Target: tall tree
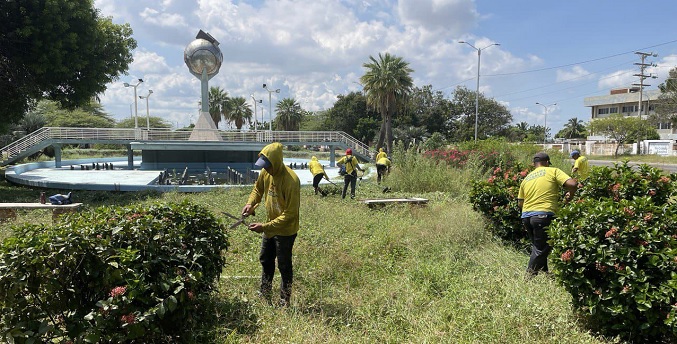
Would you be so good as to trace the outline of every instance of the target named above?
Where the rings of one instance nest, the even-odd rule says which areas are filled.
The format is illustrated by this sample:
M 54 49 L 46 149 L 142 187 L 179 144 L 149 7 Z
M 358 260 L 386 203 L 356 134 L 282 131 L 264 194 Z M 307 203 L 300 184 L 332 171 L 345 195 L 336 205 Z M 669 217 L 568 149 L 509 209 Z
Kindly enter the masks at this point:
M 563 129 L 558 132 L 555 136 L 557 138 L 565 138 L 569 139 L 576 138 L 586 138 L 586 132 L 584 122 L 576 117 L 573 117 L 568 120 Z
M 303 111 L 299 103 L 293 98 L 285 98 L 276 103 L 276 116 L 275 120 L 277 129 L 287 131 L 298 131 L 303 117 Z
M 69 0 L 16 0 L 2 2 L 0 13 L 0 129 L 5 129 L 10 123 L 16 123 L 37 100 L 44 98 L 54 100 L 71 109 L 88 102 L 92 96 L 104 92 L 107 84 L 118 79 L 120 73 L 124 73 L 133 59 L 131 54 L 137 43 L 132 37 L 132 28 L 127 24 L 114 24 L 110 18 L 101 17 L 94 7 L 92 0 L 75 1 Z
M 423 126 L 427 132 L 432 133 L 436 132 L 448 134 L 449 130 L 448 124 L 451 122 L 452 109 L 452 102 L 445 98 L 443 92 L 439 91 L 433 91 L 431 85 L 427 85 L 421 88 L 414 87 L 406 101 L 402 114 L 395 119 L 396 127 L 402 126 L 404 128 L 411 126 Z
M 30 111 L 30 113 L 38 114 L 44 117 L 46 121 L 44 126 L 57 127 L 69 127 L 92 128 L 112 128 L 115 124 L 115 120 L 106 113 L 102 111 L 100 104 L 88 104 L 84 106 L 73 109 L 63 108 L 58 102 L 46 100 L 40 100 L 34 110 Z
M 367 99 L 362 92 L 352 92 L 346 95 L 339 95 L 337 100 L 332 107 L 328 110 L 325 120 L 324 130 L 342 131 L 364 142 L 371 142 L 379 128 L 381 120 L 381 115 L 371 107 L 367 107 Z
M 234 124 L 239 132 L 243 126 L 246 122 L 251 124 L 253 116 L 253 111 L 247 101 L 244 97 L 236 97 L 230 99 L 227 104 L 227 110 L 226 112 L 228 121 Z
M 389 53 L 381 54 L 380 52 L 377 59 L 369 55 L 370 62 L 364 63 L 363 67 L 367 69 L 366 73 L 359 79 L 367 96 L 367 104 L 377 109 L 382 118 L 382 123 L 377 146 L 382 147 L 385 140 L 385 142 L 388 152 L 392 152 L 392 143 L 393 139 L 392 128 L 392 121 L 396 114 L 399 106 L 401 107 L 405 98 L 410 92 L 413 85 L 413 81 L 410 75 L 414 70 L 409 67 L 409 63 L 400 58 Z
M 472 91 L 464 87 L 457 87 L 454 92 L 452 102 L 453 121 L 452 126 L 452 132 L 450 136 L 451 141 L 459 142 L 474 139 L 476 108 L 476 91 Z M 487 98 L 481 92 L 479 95 L 479 104 L 477 120 L 478 125 L 478 139 L 485 139 L 489 137 L 500 136 L 508 128 L 509 124 L 512 120 L 512 116 L 510 112 L 506 107 L 495 100 Z
M 223 118 L 227 118 L 227 110 L 229 98 L 228 93 L 224 90 L 217 86 L 211 86 L 209 90 L 209 113 L 217 128 L 218 128 L 219 124 Z

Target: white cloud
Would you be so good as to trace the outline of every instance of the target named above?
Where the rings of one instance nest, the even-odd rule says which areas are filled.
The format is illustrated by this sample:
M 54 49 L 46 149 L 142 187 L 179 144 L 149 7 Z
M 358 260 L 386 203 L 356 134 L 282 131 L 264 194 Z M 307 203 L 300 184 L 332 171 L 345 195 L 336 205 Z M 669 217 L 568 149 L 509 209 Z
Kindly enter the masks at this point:
M 580 66 L 575 66 L 569 70 L 558 69 L 556 75 L 557 73 L 556 82 L 572 81 L 580 79 L 589 79 L 593 76 L 586 70 Z
M 444 31 L 456 35 L 464 33 L 475 26 L 479 18 L 479 15 L 472 0 L 400 0 L 397 5 L 397 12 L 402 22 L 406 25 L 420 27 L 430 31 Z
M 637 71 L 629 70 L 621 70 L 602 76 L 598 82 L 598 89 L 610 89 L 627 87 L 631 87 L 631 84 L 637 82 L 637 78 L 632 75 L 637 73 Z

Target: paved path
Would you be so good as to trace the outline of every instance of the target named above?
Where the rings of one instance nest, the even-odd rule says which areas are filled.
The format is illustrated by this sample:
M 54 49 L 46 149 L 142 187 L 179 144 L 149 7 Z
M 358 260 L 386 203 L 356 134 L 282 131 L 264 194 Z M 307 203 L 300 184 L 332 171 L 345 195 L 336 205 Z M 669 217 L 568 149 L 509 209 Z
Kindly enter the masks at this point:
M 631 166 L 635 166 L 643 164 L 646 164 L 653 167 L 658 168 L 668 173 L 677 173 L 677 164 L 661 163 L 645 163 L 629 161 Z M 620 161 L 598 160 L 589 160 L 589 164 L 595 166 L 607 166 L 612 167 L 616 163 Z

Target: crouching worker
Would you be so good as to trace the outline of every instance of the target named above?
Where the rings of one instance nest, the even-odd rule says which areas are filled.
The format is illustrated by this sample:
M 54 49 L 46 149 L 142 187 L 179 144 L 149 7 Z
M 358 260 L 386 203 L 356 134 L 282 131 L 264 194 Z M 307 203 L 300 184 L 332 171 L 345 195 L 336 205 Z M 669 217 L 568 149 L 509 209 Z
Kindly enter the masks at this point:
M 377 176 L 377 183 L 380 184 L 381 180 L 388 174 L 389 174 L 391 166 L 391 160 L 386 157 L 382 157 L 376 162 Z
M 300 187 L 300 182 L 295 172 L 283 164 L 282 144 L 275 142 L 264 147 L 259 154 L 259 158 L 255 164 L 262 169 L 245 206 L 242 210 L 242 216 L 251 215 L 255 206 L 261 202 L 264 196 L 268 222 L 262 223 L 251 223 L 248 230 L 262 234 L 262 241 L 259 259 L 262 266 L 260 293 L 266 300 L 270 300 L 272 293 L 272 284 L 275 271 L 275 260 L 281 275 L 280 296 L 279 305 L 284 306 L 289 305 L 292 290 L 293 278 L 292 251 L 299 227 Z
M 318 159 L 314 156 L 312 156 L 311 160 L 308 165 L 310 171 L 313 176 L 313 185 L 316 196 L 319 192 L 322 196 L 326 196 L 326 193 L 319 188 L 319 184 L 322 179 L 323 178 L 329 181 L 329 178 L 325 171 L 323 166 L 319 163 Z

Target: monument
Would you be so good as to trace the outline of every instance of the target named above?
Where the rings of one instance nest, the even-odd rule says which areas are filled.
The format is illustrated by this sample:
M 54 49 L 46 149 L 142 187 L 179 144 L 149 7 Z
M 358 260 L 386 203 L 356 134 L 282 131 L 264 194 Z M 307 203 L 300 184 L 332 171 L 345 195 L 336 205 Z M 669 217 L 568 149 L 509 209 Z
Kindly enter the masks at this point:
M 218 132 L 217 128 L 209 113 L 209 90 L 208 81 L 218 73 L 223 61 L 223 55 L 218 47 L 219 42 L 210 35 L 200 30 L 195 39 L 188 45 L 184 51 L 184 60 L 190 72 L 199 79 L 201 80 L 201 110 L 200 115 L 196 123 L 189 140 L 194 141 L 221 141 L 222 139 Z

